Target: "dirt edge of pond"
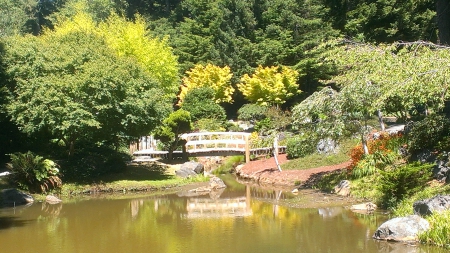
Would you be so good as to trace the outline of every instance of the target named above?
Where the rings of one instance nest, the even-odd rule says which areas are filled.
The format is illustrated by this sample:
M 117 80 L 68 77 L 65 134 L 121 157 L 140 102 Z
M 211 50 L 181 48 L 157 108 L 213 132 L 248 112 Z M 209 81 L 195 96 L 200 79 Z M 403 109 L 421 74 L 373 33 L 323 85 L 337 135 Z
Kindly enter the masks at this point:
M 262 185 L 271 186 L 293 187 L 300 188 L 309 188 L 322 176 L 328 173 L 344 169 L 350 165 L 350 161 L 335 165 L 325 166 L 302 170 L 288 170 L 278 171 L 275 160 L 272 156 L 271 158 L 267 158 L 251 161 L 243 165 L 236 168 L 236 173 L 239 178 L 243 180 L 249 180 Z M 278 156 L 279 165 L 285 163 L 288 161 L 286 153 Z

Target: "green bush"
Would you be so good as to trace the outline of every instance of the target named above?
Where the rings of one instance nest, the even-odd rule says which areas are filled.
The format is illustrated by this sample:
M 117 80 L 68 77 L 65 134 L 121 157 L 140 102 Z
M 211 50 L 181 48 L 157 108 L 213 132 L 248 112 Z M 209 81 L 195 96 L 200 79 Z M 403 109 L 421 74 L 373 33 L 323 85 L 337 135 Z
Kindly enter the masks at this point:
M 450 120 L 444 116 L 436 114 L 429 116 L 422 120 L 414 123 L 411 129 L 407 134 L 408 144 L 408 149 L 409 153 L 414 155 L 422 150 L 426 149 L 430 149 L 432 150 L 437 149 L 445 143 L 447 143 L 448 136 L 450 136 Z
M 204 119 L 200 119 L 193 123 L 193 129 L 196 131 L 206 131 L 213 132 L 217 131 L 220 132 L 225 131 L 225 128 L 222 121 L 216 119 L 210 118 L 202 118 Z
M 26 153 L 16 153 L 10 155 L 11 161 L 7 165 L 11 172 L 10 179 L 22 189 L 31 192 L 46 192 L 52 189 L 61 187 L 62 183 L 61 179 L 59 177 L 59 172 L 58 165 L 53 161 L 34 154 L 29 151 Z
M 70 160 L 61 161 L 61 169 L 64 181 L 66 182 L 89 183 L 96 181 L 98 177 L 106 174 L 123 172 L 126 170 L 127 166 L 125 161 L 131 160 L 131 156 L 124 150 L 123 152 L 117 151 L 109 147 L 103 146 L 98 147 L 84 147 L 83 149 L 79 149 Z
M 265 114 L 268 109 L 267 106 L 265 106 L 254 104 L 244 104 L 238 111 L 238 120 L 254 122 L 254 121 L 258 121 L 263 119 L 266 117 Z
M 378 190 L 382 193 L 381 201 L 382 206 L 386 208 L 393 208 L 406 197 L 410 196 L 423 189 L 428 181 L 431 180 L 433 164 L 424 164 L 417 162 L 408 164 L 398 167 L 394 167 L 384 170 L 380 170 L 380 179 L 378 183 Z
M 193 122 L 197 121 L 201 119 L 215 119 L 221 122 L 225 121 L 226 117 L 225 109 L 218 104 L 214 102 L 215 93 L 213 89 L 209 87 L 199 87 L 201 88 L 196 88 L 189 91 L 188 92 L 185 97 L 181 108 L 189 112 L 190 112 L 191 118 Z
M 302 134 L 304 135 L 297 135 L 293 137 L 287 139 L 286 150 L 287 156 L 289 159 L 298 158 L 304 157 L 313 153 L 316 151 L 316 147 L 318 142 L 316 138 L 312 135 L 306 134 Z
M 377 172 L 377 170 L 384 170 L 387 166 L 391 165 L 396 161 L 399 156 L 396 151 L 384 152 L 378 150 L 374 152 L 363 156 L 363 159 L 360 160 L 352 170 L 352 177 L 356 178 L 360 178 L 366 176 L 371 175 Z

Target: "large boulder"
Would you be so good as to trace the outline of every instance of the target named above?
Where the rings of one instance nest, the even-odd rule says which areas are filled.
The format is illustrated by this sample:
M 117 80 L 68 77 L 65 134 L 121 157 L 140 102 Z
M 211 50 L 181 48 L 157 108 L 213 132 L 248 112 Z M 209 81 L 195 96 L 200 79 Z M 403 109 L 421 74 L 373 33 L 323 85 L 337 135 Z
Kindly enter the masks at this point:
M 414 212 L 416 215 L 427 216 L 425 215 L 430 215 L 436 212 L 442 212 L 442 211 L 450 209 L 450 196 L 448 195 L 439 195 L 429 199 L 421 200 L 414 202 L 413 206 Z
M 201 163 L 195 162 L 190 161 L 185 163 L 180 166 L 180 169 L 176 170 L 175 172 L 177 176 L 185 178 L 191 176 L 195 176 L 204 172 L 204 167 Z
M 34 202 L 34 200 L 32 196 L 24 193 L 16 189 L 12 188 L 13 189 L 5 189 L 1 190 L 0 195 L 0 206 L 12 206 L 25 205 Z
M 185 169 L 189 169 L 193 171 L 197 174 L 202 174 L 204 170 L 204 165 L 202 163 L 191 161 L 187 162 L 183 163 L 180 168 L 182 169 L 187 168 Z
M 411 215 L 406 217 L 400 217 L 389 220 L 382 224 L 376 231 L 373 236 L 373 238 L 380 240 L 398 241 L 409 242 L 413 241 L 417 241 L 417 236 L 420 232 L 427 231 L 430 227 L 429 222 L 417 215 Z

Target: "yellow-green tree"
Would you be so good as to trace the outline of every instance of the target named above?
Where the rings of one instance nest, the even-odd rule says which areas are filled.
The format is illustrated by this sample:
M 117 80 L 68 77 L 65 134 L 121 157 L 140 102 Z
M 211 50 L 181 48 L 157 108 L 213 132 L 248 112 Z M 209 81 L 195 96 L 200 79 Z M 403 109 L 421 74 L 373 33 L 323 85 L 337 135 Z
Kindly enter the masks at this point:
M 149 35 L 145 21 L 140 16 L 136 16 L 135 21 L 131 22 L 115 14 L 111 14 L 106 21 L 97 23 L 92 16 L 83 10 L 81 3 L 75 15 L 70 18 L 61 19 L 55 30 L 56 34 L 63 36 L 74 31 L 82 31 L 86 33 L 94 34 L 104 39 L 108 47 L 114 51 L 120 57 L 127 57 L 137 62 L 146 73 L 153 79 L 157 81 L 167 94 L 175 96 L 178 90 L 179 82 L 177 57 L 173 54 L 171 46 L 170 48 L 166 39 L 160 40 Z
M 298 88 L 297 80 L 299 76 L 298 72 L 289 68 L 284 66 L 280 67 L 273 66 L 271 67 L 265 67 L 259 66 L 252 75 L 245 74 L 241 79 L 241 83 L 238 84 L 238 88 L 250 102 L 262 105 L 280 105 L 286 102 L 287 99 L 301 92 Z
M 181 87 L 181 91 L 179 97 L 180 104 L 182 104 L 185 97 L 188 91 L 193 89 L 203 87 L 211 87 L 215 92 L 215 103 L 225 102 L 232 103 L 232 94 L 234 93 L 234 89 L 231 85 L 230 81 L 233 74 L 228 66 L 222 67 L 217 66 L 210 64 L 204 65 L 198 64 L 193 68 L 186 72 L 186 77 L 183 78 L 183 83 Z

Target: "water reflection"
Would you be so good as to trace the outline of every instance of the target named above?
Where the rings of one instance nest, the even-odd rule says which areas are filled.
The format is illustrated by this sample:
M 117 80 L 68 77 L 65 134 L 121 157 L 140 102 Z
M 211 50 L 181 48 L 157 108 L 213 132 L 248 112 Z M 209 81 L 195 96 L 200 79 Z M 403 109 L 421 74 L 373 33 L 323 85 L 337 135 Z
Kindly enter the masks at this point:
M 218 193 L 198 195 L 175 194 L 163 196 L 145 196 L 128 199 L 110 199 L 101 197 L 84 201 L 66 201 L 62 204 L 52 205 L 37 203 L 23 210 L 0 209 L 0 238 L 1 252 L 46 252 L 50 253 L 95 252 L 154 252 L 163 253 L 234 252 L 285 253 L 298 252 L 306 253 L 345 252 L 415 252 L 445 252 L 435 248 L 413 247 L 401 244 L 391 244 L 375 241 L 371 237 L 376 228 L 389 217 L 381 213 L 366 215 L 354 213 L 343 207 L 293 208 L 283 204 L 291 198 L 290 193 L 285 191 L 238 186 Z

